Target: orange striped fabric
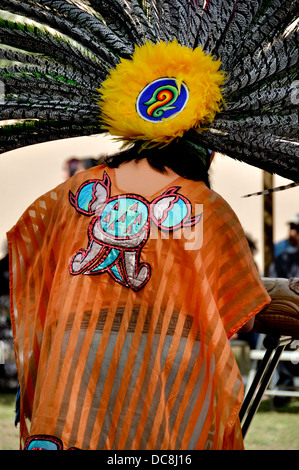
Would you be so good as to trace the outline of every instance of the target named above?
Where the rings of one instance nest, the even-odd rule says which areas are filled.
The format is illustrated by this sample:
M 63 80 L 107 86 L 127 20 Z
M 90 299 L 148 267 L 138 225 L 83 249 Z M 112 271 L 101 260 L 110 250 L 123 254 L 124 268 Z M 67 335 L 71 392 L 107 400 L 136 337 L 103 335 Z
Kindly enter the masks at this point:
M 179 178 L 150 198 L 126 193 L 116 186 L 114 170 L 103 166 L 80 173 L 40 198 L 31 205 L 8 234 L 11 283 L 11 314 L 15 351 L 21 391 L 21 448 L 40 447 L 46 439 L 62 448 L 97 449 L 242 449 L 243 445 L 238 415 L 243 396 L 242 380 L 228 340 L 239 328 L 270 301 L 259 278 L 241 226 L 232 210 L 221 197 L 201 183 Z

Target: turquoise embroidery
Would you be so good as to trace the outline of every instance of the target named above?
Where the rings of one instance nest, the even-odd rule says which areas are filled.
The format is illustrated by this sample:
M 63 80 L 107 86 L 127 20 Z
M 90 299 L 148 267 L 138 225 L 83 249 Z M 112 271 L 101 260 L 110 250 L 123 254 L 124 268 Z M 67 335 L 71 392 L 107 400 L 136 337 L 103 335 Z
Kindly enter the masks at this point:
M 57 445 L 57 444 L 50 441 L 40 440 L 37 439 L 37 440 L 32 441 L 28 446 L 27 450 L 39 449 L 46 450 L 58 450 Z
M 24 446 L 24 450 L 63 450 L 63 444 L 61 440 L 54 436 L 48 435 L 34 435 L 27 438 Z M 66 450 L 79 450 L 78 448 L 74 447 L 70 447 Z
M 137 236 L 143 228 L 144 229 L 148 221 L 149 213 L 147 205 L 143 202 L 133 197 L 127 197 L 107 202 L 107 203 L 101 215 L 100 221 L 103 231 L 110 235 L 112 237 L 121 238 L 125 238 L 128 236 Z
M 110 188 L 111 184 L 109 176 L 104 172 L 103 180 L 94 179 L 84 182 L 78 189 L 75 195 L 70 192 L 69 197 L 70 202 L 79 213 L 90 216 L 94 216 L 88 227 L 88 248 L 77 251 L 70 261 L 70 273 L 74 275 L 83 274 L 90 275 L 101 274 L 106 272 L 117 282 L 136 291 L 144 287 L 151 277 L 151 268 L 149 264 L 140 261 L 141 252 L 150 235 L 150 223 L 152 222 L 162 231 L 176 230 L 185 226 L 193 226 L 200 220 L 201 215 L 191 217 L 191 204 L 187 198 L 177 192 L 179 187 L 172 187 L 155 199 L 151 203 L 141 196 L 134 194 L 128 194 L 110 197 Z
M 112 248 L 105 260 L 101 263 L 94 269 L 91 271 L 94 272 L 101 271 L 114 265 L 117 259 L 120 254 L 120 251 L 114 248 Z

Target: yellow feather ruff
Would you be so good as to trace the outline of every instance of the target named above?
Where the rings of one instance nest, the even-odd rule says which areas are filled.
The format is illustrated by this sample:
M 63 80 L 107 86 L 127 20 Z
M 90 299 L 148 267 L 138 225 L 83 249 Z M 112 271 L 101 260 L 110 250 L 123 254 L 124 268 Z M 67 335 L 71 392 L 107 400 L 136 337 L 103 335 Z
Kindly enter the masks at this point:
M 115 69 L 110 70 L 110 76 L 103 82 L 99 92 L 102 99 L 98 101 L 102 112 L 101 120 L 103 129 L 108 131 L 112 135 L 128 143 L 138 140 L 144 140 L 146 145 L 163 145 L 167 144 L 177 137 L 182 137 L 185 132 L 192 128 L 201 131 L 208 123 L 212 122 L 216 114 L 221 111 L 223 103 L 221 87 L 225 79 L 224 72 L 219 71 L 220 61 L 213 60 L 213 56 L 205 54 L 200 47 L 193 50 L 179 44 L 175 39 L 172 43 L 161 42 L 156 44 L 148 42 L 141 47 L 136 46 L 132 59 L 122 59 Z M 180 96 L 177 102 L 175 96 Z

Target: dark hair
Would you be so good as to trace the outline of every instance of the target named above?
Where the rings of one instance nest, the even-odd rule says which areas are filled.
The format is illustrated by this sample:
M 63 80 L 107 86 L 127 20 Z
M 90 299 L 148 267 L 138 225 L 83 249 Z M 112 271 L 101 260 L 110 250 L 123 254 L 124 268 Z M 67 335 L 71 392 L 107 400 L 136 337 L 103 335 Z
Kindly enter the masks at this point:
M 161 148 L 141 149 L 142 143 L 138 142 L 128 149 L 120 152 L 111 156 L 106 157 L 105 162 L 111 169 L 117 167 L 122 163 L 134 160 L 138 161 L 145 158 L 151 166 L 161 172 L 166 172 L 166 167 L 170 168 L 176 173 L 181 176 L 188 179 L 205 182 L 210 188 L 208 171 L 210 164 L 209 152 L 204 148 L 194 147 L 189 143 L 184 140 L 180 140 L 169 144 Z
M 98 165 L 99 162 L 95 158 L 91 157 L 89 157 L 81 159 L 81 161 L 85 169 L 88 169 Z
M 290 229 L 295 229 L 298 233 L 299 231 L 299 225 L 292 222 L 288 225 L 290 225 Z

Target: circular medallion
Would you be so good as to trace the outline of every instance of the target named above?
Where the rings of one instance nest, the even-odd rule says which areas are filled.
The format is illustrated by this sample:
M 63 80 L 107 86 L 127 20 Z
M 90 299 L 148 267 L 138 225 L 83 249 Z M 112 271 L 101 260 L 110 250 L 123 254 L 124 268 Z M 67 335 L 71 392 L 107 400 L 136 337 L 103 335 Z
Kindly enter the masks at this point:
M 147 85 L 140 93 L 137 99 L 136 108 L 139 116 L 145 120 L 155 123 L 174 117 L 184 109 L 189 97 L 189 92 L 187 86 L 183 83 L 181 83 L 180 90 L 174 78 L 160 78 Z

